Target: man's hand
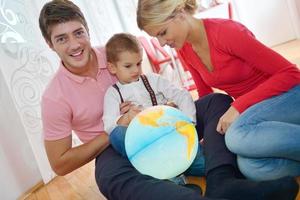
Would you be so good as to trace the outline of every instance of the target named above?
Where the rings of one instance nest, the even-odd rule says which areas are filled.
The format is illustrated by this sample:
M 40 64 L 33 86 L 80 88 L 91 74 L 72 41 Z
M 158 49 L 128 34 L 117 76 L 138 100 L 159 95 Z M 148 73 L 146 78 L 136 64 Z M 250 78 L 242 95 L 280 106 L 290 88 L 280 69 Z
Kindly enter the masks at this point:
M 217 130 L 220 134 L 225 134 L 230 125 L 238 118 L 240 114 L 239 113 L 232 105 L 224 114 L 219 120 L 216 131 Z

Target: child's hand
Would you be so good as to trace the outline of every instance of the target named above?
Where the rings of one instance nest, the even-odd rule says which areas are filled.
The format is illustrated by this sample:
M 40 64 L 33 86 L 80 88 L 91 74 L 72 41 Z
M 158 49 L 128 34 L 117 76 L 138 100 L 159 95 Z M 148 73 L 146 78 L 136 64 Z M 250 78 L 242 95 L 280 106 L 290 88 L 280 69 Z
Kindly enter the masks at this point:
M 121 115 L 122 115 L 128 112 L 130 108 L 133 104 L 129 101 L 126 101 L 120 104 L 120 111 Z
M 128 115 L 126 116 L 128 120 L 128 125 L 134 117 L 140 112 L 142 111 L 141 107 L 140 106 L 132 105 L 131 106 L 129 110 L 125 115 Z
M 138 113 L 142 111 L 142 108 L 139 106 L 133 105 L 132 103 L 128 104 L 129 103 L 125 104 L 125 101 L 124 103 L 120 105 L 120 109 L 126 110 L 127 112 L 121 116 L 117 122 L 118 125 L 127 126 L 128 126 L 131 121 Z M 121 105 L 123 105 L 123 108 L 121 108 Z
M 170 106 L 176 108 L 178 108 L 178 106 L 173 102 L 168 102 L 164 105 Z

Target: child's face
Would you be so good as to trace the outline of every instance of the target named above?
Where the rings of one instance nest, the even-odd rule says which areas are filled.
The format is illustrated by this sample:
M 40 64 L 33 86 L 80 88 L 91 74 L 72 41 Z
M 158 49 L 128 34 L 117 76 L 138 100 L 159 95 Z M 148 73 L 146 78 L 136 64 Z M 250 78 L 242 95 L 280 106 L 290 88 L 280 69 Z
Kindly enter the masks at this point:
M 142 60 L 142 53 L 140 52 L 138 53 L 134 52 L 126 51 L 121 53 L 120 53 L 118 57 L 119 62 L 118 60 L 115 64 L 111 64 L 109 68 L 111 73 L 116 75 L 120 83 L 125 84 L 126 84 L 137 81 L 139 78 L 142 72 L 141 68 Z

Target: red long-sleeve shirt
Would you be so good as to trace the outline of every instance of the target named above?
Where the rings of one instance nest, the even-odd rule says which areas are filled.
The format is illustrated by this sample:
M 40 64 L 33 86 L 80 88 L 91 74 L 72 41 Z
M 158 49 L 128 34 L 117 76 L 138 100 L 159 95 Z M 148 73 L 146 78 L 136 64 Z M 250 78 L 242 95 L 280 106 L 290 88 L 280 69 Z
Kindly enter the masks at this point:
M 231 104 L 241 113 L 250 106 L 256 103 L 273 96 L 278 95 L 288 90 L 294 86 L 300 83 L 300 72 L 298 68 L 280 55 L 256 40 L 254 36 L 246 27 L 239 23 L 231 20 L 221 19 L 203 19 L 210 51 L 210 56 L 213 69 L 211 72 L 205 67 L 200 58 L 193 50 L 191 44 L 185 43 L 179 52 L 185 61 L 197 87 L 199 96 L 203 96 L 212 92 L 212 87 L 220 89 L 226 92 L 236 100 Z

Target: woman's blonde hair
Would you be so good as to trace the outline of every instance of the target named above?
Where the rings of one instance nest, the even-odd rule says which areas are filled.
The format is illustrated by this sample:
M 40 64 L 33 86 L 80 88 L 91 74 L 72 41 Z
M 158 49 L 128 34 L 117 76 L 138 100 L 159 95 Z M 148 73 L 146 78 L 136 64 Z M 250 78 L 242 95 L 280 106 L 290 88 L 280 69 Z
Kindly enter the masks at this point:
M 147 26 L 152 27 L 150 26 L 155 26 L 163 24 L 165 21 L 173 17 L 179 12 L 183 10 L 190 14 L 194 14 L 195 10 L 197 9 L 197 5 L 196 0 L 139 0 L 138 2 L 137 15 L 137 22 L 138 26 L 142 31 Z

